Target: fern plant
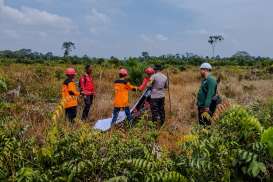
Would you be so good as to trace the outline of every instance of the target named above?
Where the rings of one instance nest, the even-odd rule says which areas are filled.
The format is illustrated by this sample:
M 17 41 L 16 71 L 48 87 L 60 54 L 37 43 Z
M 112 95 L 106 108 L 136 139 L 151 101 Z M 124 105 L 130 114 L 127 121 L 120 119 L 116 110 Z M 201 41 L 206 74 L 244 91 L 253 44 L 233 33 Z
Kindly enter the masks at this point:
M 233 140 L 245 143 L 252 143 L 256 141 L 259 137 L 262 130 L 262 127 L 259 121 L 253 115 L 249 114 L 245 108 L 239 106 L 235 106 L 223 115 L 219 122 L 219 127 L 226 133 L 222 136 L 229 140 Z
M 271 156 L 273 157 L 273 127 L 272 127 L 270 128 L 269 128 L 263 132 L 261 139 L 261 142 L 265 144 L 266 144 L 268 150 Z

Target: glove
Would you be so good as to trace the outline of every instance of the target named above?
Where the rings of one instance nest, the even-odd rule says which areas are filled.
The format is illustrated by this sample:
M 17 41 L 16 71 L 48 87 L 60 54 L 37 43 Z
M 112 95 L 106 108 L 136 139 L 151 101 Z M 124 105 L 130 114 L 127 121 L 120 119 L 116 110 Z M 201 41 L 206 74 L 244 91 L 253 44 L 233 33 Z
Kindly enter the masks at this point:
M 148 90 L 152 90 L 152 85 L 151 85 L 147 87 Z
M 73 91 L 69 91 L 69 95 L 75 96 L 73 95 L 75 95 Z
M 201 117 L 203 121 L 207 121 L 207 122 L 211 123 L 212 119 L 211 115 L 207 112 L 203 112 L 201 115 Z

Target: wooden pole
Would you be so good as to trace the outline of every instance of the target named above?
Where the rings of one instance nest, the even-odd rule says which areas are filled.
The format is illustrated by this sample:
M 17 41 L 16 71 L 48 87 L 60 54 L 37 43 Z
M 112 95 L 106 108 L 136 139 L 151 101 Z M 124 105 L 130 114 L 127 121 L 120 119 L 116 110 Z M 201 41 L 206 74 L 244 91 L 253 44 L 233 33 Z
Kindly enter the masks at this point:
M 169 101 L 169 105 L 170 113 L 172 113 L 172 104 L 171 100 L 170 87 L 170 80 L 169 73 L 167 70 L 167 77 L 168 81 L 167 79 L 168 87 L 168 91 Z

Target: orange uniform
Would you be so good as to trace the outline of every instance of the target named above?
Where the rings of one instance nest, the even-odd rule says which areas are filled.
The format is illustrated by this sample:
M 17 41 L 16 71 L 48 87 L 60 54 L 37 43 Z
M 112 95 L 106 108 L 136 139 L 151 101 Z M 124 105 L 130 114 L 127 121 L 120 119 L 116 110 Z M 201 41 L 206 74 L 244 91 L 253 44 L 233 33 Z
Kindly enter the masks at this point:
M 127 80 L 119 79 L 114 82 L 115 97 L 114 100 L 114 107 L 121 108 L 130 106 L 129 105 L 129 90 L 135 90 L 138 88 L 136 87 L 131 85 Z
M 65 80 L 63 84 L 61 93 L 62 97 L 63 100 L 64 98 L 64 107 L 65 109 L 77 106 L 78 105 L 78 101 L 77 98 L 80 94 L 80 93 L 77 89 L 76 83 L 75 82 L 68 79 L 66 80 Z

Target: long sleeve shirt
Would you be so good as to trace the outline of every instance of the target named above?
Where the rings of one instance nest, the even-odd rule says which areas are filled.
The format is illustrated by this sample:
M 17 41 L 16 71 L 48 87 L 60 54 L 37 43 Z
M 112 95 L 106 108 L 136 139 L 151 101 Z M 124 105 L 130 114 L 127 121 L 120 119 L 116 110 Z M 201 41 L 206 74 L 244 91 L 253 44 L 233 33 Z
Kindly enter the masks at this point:
M 74 81 L 68 79 L 66 80 L 65 80 L 62 87 L 62 91 L 61 96 L 62 94 L 62 99 L 64 99 L 64 106 L 65 108 L 69 108 L 74 107 L 78 105 L 77 96 L 81 95 L 80 94 L 77 89 L 77 87 Z
M 137 90 L 137 87 L 131 85 L 128 81 L 123 79 L 119 79 L 114 82 L 114 88 L 115 92 L 114 103 L 114 107 L 122 108 L 123 107 L 128 107 L 129 105 L 129 91 L 132 90 Z
M 142 83 L 138 88 L 140 91 L 146 90 L 145 89 L 148 85 L 151 80 L 149 77 L 145 77 Z
M 80 78 L 80 83 L 81 91 L 82 91 L 84 95 L 88 96 L 91 95 L 95 95 L 95 92 L 94 85 L 92 77 L 86 74 L 84 75 Z
M 208 108 L 210 105 L 212 101 L 212 98 L 216 95 L 217 83 L 217 82 L 210 74 L 207 78 L 202 80 L 200 88 L 198 93 L 197 100 L 197 106 L 201 108 Z

